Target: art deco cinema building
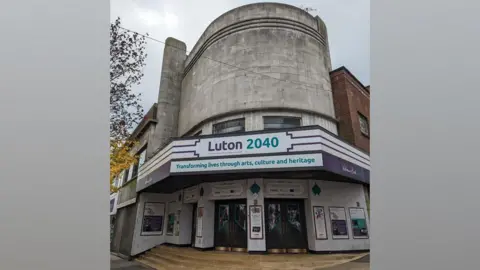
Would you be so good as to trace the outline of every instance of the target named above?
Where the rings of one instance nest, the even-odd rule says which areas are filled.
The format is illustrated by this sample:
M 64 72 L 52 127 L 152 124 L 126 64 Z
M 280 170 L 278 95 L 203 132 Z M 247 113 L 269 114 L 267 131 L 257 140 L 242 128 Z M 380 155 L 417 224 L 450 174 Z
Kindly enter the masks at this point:
M 321 19 L 293 6 L 275 3 L 258 3 L 239 7 L 223 14 L 211 23 L 187 56 L 185 43 L 172 38 L 166 39 L 158 101 L 151 123 L 145 126 L 146 139 L 141 142 L 145 158 L 130 179 L 135 192 L 130 201 L 131 212 L 121 226 L 130 228 L 126 251 L 130 255 L 135 255 L 165 243 L 192 246 L 199 249 L 215 249 L 229 251 L 288 253 L 369 250 L 369 222 L 365 187 L 369 185 L 370 173 L 369 155 L 339 138 L 330 78 L 331 64 L 326 26 Z M 129 204 L 118 202 L 117 215 Z

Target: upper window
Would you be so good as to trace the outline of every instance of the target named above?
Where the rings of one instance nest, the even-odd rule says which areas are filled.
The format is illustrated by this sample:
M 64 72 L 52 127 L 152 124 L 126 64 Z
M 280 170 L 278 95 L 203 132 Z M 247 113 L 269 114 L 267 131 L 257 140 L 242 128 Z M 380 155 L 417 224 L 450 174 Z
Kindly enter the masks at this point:
M 230 133 L 240 132 L 244 132 L 245 130 L 245 119 L 243 118 L 241 119 L 237 119 L 218 123 L 213 125 L 213 134 Z
M 132 171 L 132 175 L 130 179 L 129 180 L 133 179 L 134 178 L 138 175 L 139 163 L 135 164 L 133 164 Z
M 118 176 L 116 177 L 115 178 L 113 182 L 113 186 L 115 187 L 119 187 L 119 177 Z
M 146 160 L 146 147 L 144 147 L 138 154 L 137 153 L 138 157 L 137 163 L 132 165 L 132 174 L 130 178 L 128 179 L 130 180 L 133 178 L 137 177 L 139 169 L 140 169 L 145 162 Z
M 133 164 L 129 167 L 128 171 L 128 175 L 127 180 L 126 182 L 130 181 L 134 176 L 134 170 L 135 164 Z
M 365 116 L 360 113 L 358 113 L 359 117 L 360 129 L 361 133 L 367 136 L 369 136 L 369 125 L 368 120 Z
M 264 129 L 271 129 L 288 128 L 292 128 L 301 126 L 301 118 L 297 117 L 291 117 L 271 116 L 265 116 L 263 117 L 264 121 Z
M 118 179 L 118 182 L 116 187 L 118 187 L 118 188 L 122 186 L 125 179 L 125 171 L 122 171 L 119 175 L 117 179 Z
M 143 163 L 144 164 L 146 160 L 146 147 L 140 152 L 139 157 L 138 166 L 139 168 L 142 167 Z
M 122 185 L 128 182 L 129 180 L 130 168 L 128 168 L 124 170 Z

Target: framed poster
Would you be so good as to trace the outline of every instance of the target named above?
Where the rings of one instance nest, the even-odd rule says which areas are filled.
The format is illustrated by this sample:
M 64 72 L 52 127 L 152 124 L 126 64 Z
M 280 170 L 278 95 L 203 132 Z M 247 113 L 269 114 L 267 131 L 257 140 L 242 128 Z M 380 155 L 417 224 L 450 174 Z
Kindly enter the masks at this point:
M 163 225 L 165 205 L 164 203 L 150 202 L 145 202 L 143 214 L 141 236 L 163 235 Z
M 328 238 L 326 226 L 326 220 L 324 207 L 320 206 L 313 206 L 313 210 L 314 222 L 316 238 L 318 240 L 327 240 Z
M 166 234 L 169 235 L 173 235 L 174 231 L 175 223 L 175 213 L 169 213 L 168 216 L 167 221 L 167 225 Z
M 196 227 L 197 225 L 196 237 L 201 238 L 202 238 L 203 222 L 204 209 L 203 207 L 199 207 L 197 210 L 197 222 Z
M 366 219 L 365 212 L 363 208 L 349 208 L 352 230 L 354 239 L 368 239 L 369 237 L 368 231 L 366 223 Z
M 176 214 L 175 215 L 175 219 L 174 234 L 175 236 L 179 236 L 180 232 L 180 229 L 179 225 L 181 210 L 177 210 Z
M 260 205 L 253 205 L 249 207 L 249 211 L 250 217 L 249 216 L 250 226 L 250 239 L 257 239 L 261 240 L 264 238 L 263 229 L 263 215 L 262 206 Z
M 343 207 L 331 207 L 329 208 L 332 231 L 332 239 L 349 239 L 346 216 L 345 208 Z

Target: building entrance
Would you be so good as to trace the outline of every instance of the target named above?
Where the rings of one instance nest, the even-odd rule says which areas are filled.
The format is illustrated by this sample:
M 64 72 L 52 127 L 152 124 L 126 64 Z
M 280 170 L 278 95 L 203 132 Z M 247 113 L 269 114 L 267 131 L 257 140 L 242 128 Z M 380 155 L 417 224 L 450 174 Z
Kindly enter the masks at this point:
M 304 204 L 303 200 L 271 199 L 265 199 L 265 213 L 266 241 L 267 251 L 271 253 L 307 253 L 307 245 L 305 219 Z
M 242 252 L 247 250 L 247 211 L 246 200 L 230 200 L 228 201 L 216 201 L 215 208 L 215 229 L 214 242 L 217 250 L 230 251 L 237 251 Z

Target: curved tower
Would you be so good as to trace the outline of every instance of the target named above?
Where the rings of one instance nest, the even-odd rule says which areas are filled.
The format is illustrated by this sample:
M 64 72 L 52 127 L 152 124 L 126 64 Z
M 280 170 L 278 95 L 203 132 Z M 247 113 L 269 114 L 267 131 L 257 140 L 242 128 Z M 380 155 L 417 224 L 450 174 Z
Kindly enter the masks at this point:
M 319 125 L 337 134 L 329 73 L 331 67 L 326 26 L 319 17 L 314 17 L 305 11 L 289 5 L 274 3 L 258 3 L 243 6 L 229 11 L 220 16 L 209 25 L 186 59 L 182 86 L 178 124 L 178 136 L 193 135 L 201 131 L 203 135 L 215 132 L 213 125 L 230 120 L 242 120 L 245 131 L 259 130 L 264 129 L 264 116 L 292 117 L 299 120 L 301 125 Z

